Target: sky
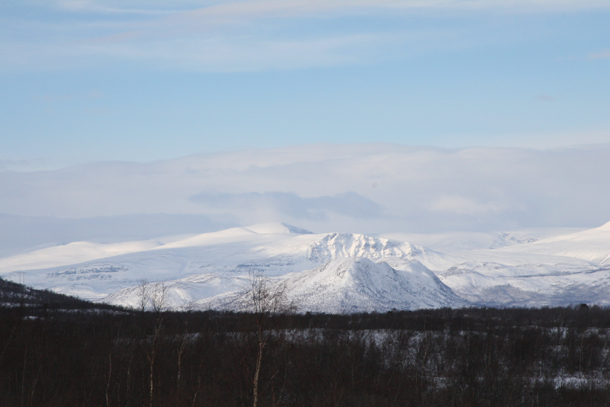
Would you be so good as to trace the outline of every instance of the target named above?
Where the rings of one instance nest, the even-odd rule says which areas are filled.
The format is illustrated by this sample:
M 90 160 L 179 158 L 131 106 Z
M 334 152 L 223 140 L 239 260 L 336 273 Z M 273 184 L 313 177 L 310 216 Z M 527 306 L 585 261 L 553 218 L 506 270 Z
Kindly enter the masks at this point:
M 0 169 L 17 171 L 56 168 L 96 161 L 118 160 L 142 162 L 171 159 L 191 154 L 274 148 L 319 143 L 346 144 L 379 142 L 403 145 L 447 148 L 498 147 L 551 148 L 610 143 L 610 0 L 272 0 L 218 1 L 175 0 L 4 0 L 0 5 Z
M 262 222 L 286 222 L 315 231 L 392 232 L 492 231 L 536 227 L 596 227 L 610 220 L 610 0 L 174 0 L 5 0 L 0 3 L 0 256 L 35 246 L 84 239 L 141 239 L 166 234 L 195 233 Z

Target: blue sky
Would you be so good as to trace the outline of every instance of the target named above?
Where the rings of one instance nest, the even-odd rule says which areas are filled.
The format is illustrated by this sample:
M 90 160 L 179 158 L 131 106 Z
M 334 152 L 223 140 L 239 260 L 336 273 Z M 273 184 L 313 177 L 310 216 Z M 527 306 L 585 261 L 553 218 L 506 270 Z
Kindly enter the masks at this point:
M 0 160 L 2 168 L 21 169 L 56 166 L 98 160 L 154 161 L 197 153 L 317 143 L 358 143 L 377 142 L 446 147 L 495 146 L 549 148 L 596 143 L 610 143 L 610 1 L 580 0 L 430 0 L 351 0 L 164 1 L 126 0 L 72 1 L 5 0 L 0 6 Z

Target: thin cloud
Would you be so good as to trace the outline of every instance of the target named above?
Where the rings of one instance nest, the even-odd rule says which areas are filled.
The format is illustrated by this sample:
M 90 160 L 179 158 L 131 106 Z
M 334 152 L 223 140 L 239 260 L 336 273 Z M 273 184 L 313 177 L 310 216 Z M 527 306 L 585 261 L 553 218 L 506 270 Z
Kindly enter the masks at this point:
M 588 59 L 594 60 L 609 59 L 610 59 L 610 49 L 606 50 L 604 50 L 599 52 L 590 54 L 588 55 Z
M 73 12 L 100 13 L 121 14 L 134 14 L 157 15 L 163 15 L 181 12 L 185 10 L 172 10 L 149 8 L 131 8 L 130 5 L 133 5 L 133 2 L 126 1 L 114 6 L 103 5 L 110 2 L 98 2 L 90 0 L 62 0 L 55 3 L 55 7 L 62 10 Z
M 4 24 L 14 35 L 0 39 L 0 50 L 3 56 L 0 68 L 11 71 L 34 70 L 50 70 L 107 65 L 116 67 L 118 62 L 131 63 L 146 63 L 148 67 L 200 71 L 251 71 L 271 69 L 292 69 L 341 65 L 408 57 L 419 52 L 450 48 L 460 43 L 459 47 L 481 41 L 470 34 L 433 26 L 425 34 L 408 27 L 365 28 L 341 25 L 313 31 L 294 29 L 294 20 L 306 25 L 311 19 L 330 18 L 334 19 L 365 15 L 377 19 L 415 12 L 436 16 L 439 12 L 468 16 L 473 12 L 546 12 L 610 7 L 608 1 L 538 0 L 292 0 L 212 1 L 179 0 L 171 3 L 149 0 L 61 0 L 50 4 L 57 10 L 70 14 L 70 19 L 59 21 L 29 19 L 26 14 L 16 19 L 5 18 Z M 48 2 L 29 0 L 28 7 L 48 7 Z
M 518 210 L 523 210 L 523 206 L 518 204 L 493 200 L 482 202 L 466 197 L 459 195 L 443 195 L 432 202 L 430 206 L 430 210 L 437 212 L 445 212 L 456 215 L 470 215 L 474 216 L 487 215 L 500 215 L 503 213 Z
M 192 1 L 180 1 L 172 2 L 173 9 L 169 11 L 163 2 L 153 1 L 124 1 L 120 2 L 109 0 L 101 1 L 85 0 L 64 0 L 56 2 L 57 7 L 72 11 L 80 11 L 114 13 L 133 13 L 162 14 L 179 12 L 191 8 L 184 14 L 197 17 L 206 16 L 225 16 L 254 18 L 285 17 L 305 16 L 318 13 L 362 11 L 364 9 L 386 9 L 483 10 L 543 11 L 559 11 L 598 8 L 609 8 L 607 1 L 599 0 L 440 0 L 269 0 L 223 1 L 212 2 Z M 202 7 L 201 3 L 213 3 Z
M 139 63 L 145 62 L 156 67 L 209 72 L 233 72 L 275 69 L 295 69 L 312 67 L 345 65 L 370 60 L 375 56 L 383 59 L 383 52 L 411 39 L 406 36 L 378 33 L 350 33 L 304 38 L 292 38 L 270 37 L 253 35 L 193 36 L 189 38 L 187 34 L 166 38 L 152 31 L 140 32 L 126 32 L 85 41 L 47 45 L 23 43 L 7 45 L 7 54 L 13 56 L 0 64 L 9 69 L 47 70 L 68 67 L 85 67 L 92 64 Z
M 145 40 L 114 45 L 99 43 L 82 46 L 93 52 L 98 52 L 137 60 L 160 59 L 159 64 L 182 68 L 195 67 L 206 70 L 238 71 L 271 68 L 285 68 L 340 65 L 357 61 L 357 56 L 368 49 L 373 50 L 385 42 L 391 40 L 382 35 L 368 34 L 354 34 L 312 38 L 279 39 L 261 38 L 208 38 L 190 41 L 171 40 L 158 42 Z
M 38 22 L 22 20 L 11 22 L 11 32 L 39 33 L 35 40 L 15 39 L 0 40 L 0 48 L 5 56 L 0 66 L 9 70 L 51 70 L 95 66 L 106 63 L 116 66 L 116 62 L 133 63 L 146 63 L 150 66 L 173 69 L 203 71 L 253 71 L 267 69 L 290 69 L 351 64 L 383 57 L 381 54 L 406 42 L 416 42 L 422 38 L 421 33 L 373 32 L 364 32 L 358 29 L 312 33 L 292 30 L 290 26 L 280 25 L 271 28 L 223 17 L 223 12 L 227 15 L 255 18 L 264 14 L 239 14 L 245 10 L 241 7 L 204 7 L 206 18 L 192 17 L 198 15 L 199 10 L 171 17 L 127 20 L 110 18 L 91 21 L 77 20 L 59 25 L 55 22 Z M 100 6 L 91 1 L 65 3 L 65 7 L 93 10 Z M 424 33 L 423 37 L 433 37 L 438 34 Z M 256 6 L 259 2 L 244 2 Z
M 18 159 L 0 159 L 0 171 L 24 171 L 40 169 L 37 167 L 42 166 L 46 165 L 45 160 L 41 159 L 34 160 Z
M 606 145 L 593 148 L 544 150 L 489 148 L 454 150 L 412 148 L 396 145 L 316 145 L 267 150 L 211 154 L 149 164 L 103 163 L 32 173 L 0 171 L 0 190 L 11 192 L 0 195 L 0 212 L 30 216 L 54 214 L 59 217 L 91 217 L 151 213 L 200 214 L 212 219 L 233 219 L 244 225 L 264 221 L 286 221 L 310 230 L 419 231 L 462 229 L 496 230 L 511 227 L 568 226 L 595 226 L 610 221 L 610 162 L 607 158 L 610 148 Z M 339 194 L 335 191 L 353 191 Z
M 311 198 L 306 198 L 290 192 L 252 192 L 248 193 L 232 194 L 202 193 L 190 197 L 191 201 L 215 208 L 221 208 L 229 212 L 237 212 L 242 214 L 255 212 L 268 214 L 271 219 L 283 216 L 287 216 L 293 219 L 301 220 L 324 221 L 329 219 L 329 211 L 353 218 L 378 218 L 381 214 L 381 206 L 373 201 L 354 192 L 348 192 L 331 196 L 323 196 Z

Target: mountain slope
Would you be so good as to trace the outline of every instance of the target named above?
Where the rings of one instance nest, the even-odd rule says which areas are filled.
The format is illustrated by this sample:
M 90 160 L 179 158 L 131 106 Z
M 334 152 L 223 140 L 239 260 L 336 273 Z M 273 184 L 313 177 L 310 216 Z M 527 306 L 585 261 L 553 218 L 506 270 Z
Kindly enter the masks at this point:
M 402 270 L 393 269 L 387 262 L 376 263 L 369 259 L 358 257 L 346 257 L 333 259 L 322 265 L 310 270 L 295 272 L 269 282 L 267 289 L 271 292 L 281 292 L 284 304 L 292 306 L 299 312 L 314 312 L 343 313 L 400 310 L 409 310 L 425 308 L 456 307 L 466 306 L 468 302 L 458 297 L 429 270 L 419 262 L 401 261 Z M 241 289 L 202 299 L 194 303 L 193 307 L 207 309 L 221 309 L 246 310 L 250 308 L 251 301 L 246 289 L 251 281 L 245 278 L 241 282 Z
M 563 306 L 578 303 L 592 303 L 610 306 L 610 222 L 600 227 L 574 233 L 569 233 L 539 240 L 491 250 L 478 250 L 453 253 L 453 265 L 449 267 L 438 267 L 432 266 L 442 281 L 453 289 L 455 293 L 468 300 L 482 305 L 501 306 Z
M 567 305 L 583 302 L 610 306 L 610 224 L 594 229 L 537 240 L 523 238 L 523 243 L 497 249 L 479 250 L 459 250 L 443 253 L 405 242 L 350 233 L 315 234 L 286 224 L 272 223 L 235 228 L 192 236 L 108 245 L 75 243 L 0 260 L 0 274 L 14 281 L 22 279 L 35 288 L 52 288 L 57 292 L 120 305 L 137 306 L 137 287 L 142 280 L 167 286 L 167 304 L 175 308 L 232 306 L 251 274 L 262 275 L 277 283 L 285 282 L 290 297 L 304 310 L 332 309 L 342 313 L 351 308 L 363 310 L 405 309 L 457 305 L 455 294 L 466 300 L 480 305 L 521 306 Z M 64 264 L 84 256 L 100 257 L 88 261 Z
M 517 245 L 500 249 L 498 250 L 510 253 L 524 253 L 572 257 L 603 265 L 610 264 L 610 221 L 600 227 L 579 232 L 552 237 L 528 244 Z
M 403 262 L 401 270 L 394 269 L 386 262 L 376 263 L 366 258 L 351 257 L 334 259 L 325 264 L 314 269 L 290 275 L 285 279 L 287 298 L 297 304 L 303 311 L 341 313 L 371 311 L 386 311 L 394 309 L 405 310 L 425 308 L 454 307 L 465 306 L 466 302 L 459 298 L 432 273 L 419 262 Z
M 162 282 L 167 288 L 167 305 L 178 308 L 195 304 L 200 307 L 214 298 L 236 296 L 250 274 L 261 274 L 278 281 L 298 278 L 298 286 L 304 287 L 303 282 L 316 274 L 297 275 L 330 264 L 339 266 L 347 261 L 354 272 L 348 275 L 358 276 L 349 290 L 343 286 L 336 288 L 353 300 L 355 308 L 370 310 L 377 309 L 433 307 L 437 304 L 458 304 L 457 298 L 427 269 L 415 261 L 438 255 L 420 246 L 358 234 L 339 233 L 315 234 L 289 225 L 277 223 L 236 228 L 193 236 L 164 244 L 125 244 L 119 248 L 125 251 L 139 245 L 142 249 L 79 263 L 48 268 L 25 270 L 24 275 L 29 284 L 40 287 L 54 287 L 55 291 L 119 305 L 138 306 L 138 287 L 144 279 L 154 284 Z M 16 276 L 15 266 L 36 264 L 41 257 L 39 252 L 20 256 L 20 263 L 10 259 L 0 263 L 5 276 Z M 55 248 L 56 258 L 48 261 L 60 262 L 71 257 L 76 258 L 81 244 Z M 296 290 L 293 296 L 308 309 L 322 309 L 307 301 L 304 292 Z M 351 305 L 345 301 L 338 305 L 333 305 L 334 310 L 346 310 Z M 384 260 L 399 262 L 392 269 Z M 98 250 L 98 254 L 105 255 L 110 251 Z M 360 294 L 367 293 L 369 299 L 365 300 Z M 382 293 L 394 293 L 386 299 Z M 341 279 L 334 282 L 341 285 Z

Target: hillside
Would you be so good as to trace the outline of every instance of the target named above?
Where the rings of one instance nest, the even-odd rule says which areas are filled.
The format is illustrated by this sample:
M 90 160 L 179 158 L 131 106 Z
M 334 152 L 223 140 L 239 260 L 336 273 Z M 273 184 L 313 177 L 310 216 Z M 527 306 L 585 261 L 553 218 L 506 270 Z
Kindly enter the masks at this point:
M 50 308 L 75 309 L 106 308 L 112 308 L 104 304 L 96 304 L 71 296 L 61 294 L 48 290 L 38 290 L 0 278 L 0 307 L 8 307 L 8 308 L 25 306 L 30 310 L 34 310 L 41 307 Z
M 610 224 L 595 229 L 538 238 L 529 233 L 501 232 L 505 246 L 496 248 L 465 250 L 463 241 L 454 233 L 452 239 L 458 243 L 455 250 L 438 251 L 408 242 L 354 233 L 315 233 L 283 223 L 267 223 L 195 235 L 167 237 L 153 240 L 105 244 L 88 242 L 79 242 L 47 248 L 0 259 L 0 275 L 15 282 L 21 277 L 34 288 L 47 289 L 89 300 L 134 307 L 139 303 L 138 288 L 144 281 L 165 288 L 167 306 L 177 309 L 235 308 L 234 303 L 252 275 L 264 276 L 273 284 L 285 286 L 286 295 L 303 311 L 340 312 L 447 307 L 457 307 L 472 304 L 487 306 L 563 306 L 582 303 L 610 305 Z

